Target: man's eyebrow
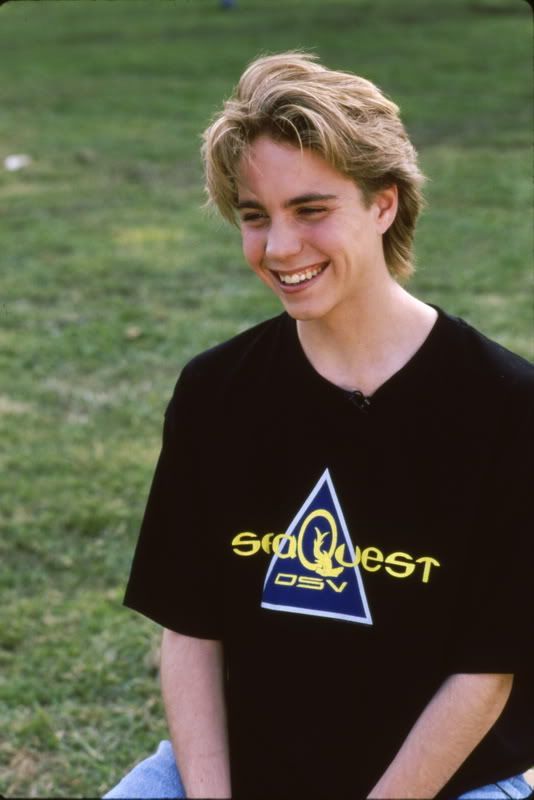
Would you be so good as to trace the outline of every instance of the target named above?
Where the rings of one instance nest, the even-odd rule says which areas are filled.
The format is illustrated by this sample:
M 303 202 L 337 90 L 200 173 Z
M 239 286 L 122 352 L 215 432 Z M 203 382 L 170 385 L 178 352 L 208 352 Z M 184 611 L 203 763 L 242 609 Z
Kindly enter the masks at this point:
M 337 199 L 337 196 L 333 194 L 309 193 L 292 198 L 284 203 L 285 208 L 312 202 L 323 201 Z M 253 200 L 245 199 L 237 203 L 236 208 L 238 210 L 246 208 L 250 208 L 264 210 L 263 206 L 258 202 Z
M 252 200 L 244 200 L 237 203 L 235 207 L 238 210 L 246 208 L 252 208 L 256 209 L 263 210 L 263 206 L 256 201 Z
M 291 199 L 284 204 L 285 207 L 290 207 L 307 203 L 334 199 L 338 199 L 336 195 L 332 194 L 308 193 L 310 194 L 301 195 Z

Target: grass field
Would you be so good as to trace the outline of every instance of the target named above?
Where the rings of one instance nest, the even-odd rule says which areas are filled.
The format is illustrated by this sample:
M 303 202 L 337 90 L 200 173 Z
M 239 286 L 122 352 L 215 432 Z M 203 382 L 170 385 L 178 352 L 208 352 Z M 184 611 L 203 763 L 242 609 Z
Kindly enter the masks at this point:
M 165 731 L 157 681 L 158 629 L 120 606 L 122 594 L 158 448 L 163 410 L 181 365 L 195 353 L 278 311 L 276 303 L 243 265 L 237 234 L 199 210 L 203 199 L 198 154 L 199 133 L 249 60 L 259 53 L 299 47 L 315 50 L 329 66 L 350 69 L 374 80 L 399 103 L 428 177 L 428 208 L 421 222 L 417 250 L 419 268 L 412 286 L 418 296 L 465 317 L 488 334 L 527 357 L 533 357 L 531 193 L 531 37 L 529 8 L 523 0 L 448 0 L 447 4 L 420 0 L 240 0 L 237 9 L 223 13 L 215 0 L 65 0 L 9 3 L 0 9 L 0 228 L 2 266 L 0 280 L 1 593 L 0 624 L 0 793 L 10 796 L 94 797 L 110 786 L 139 757 L 150 751 Z M 4 158 L 18 152 L 33 157 L 29 167 L 12 173 L 1 168 Z

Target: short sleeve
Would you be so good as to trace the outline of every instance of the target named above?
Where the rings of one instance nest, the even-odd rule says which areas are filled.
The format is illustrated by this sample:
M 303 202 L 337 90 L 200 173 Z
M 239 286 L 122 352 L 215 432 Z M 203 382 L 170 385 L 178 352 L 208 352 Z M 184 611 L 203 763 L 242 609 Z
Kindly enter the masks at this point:
M 221 638 L 220 585 L 221 581 L 219 555 L 209 500 L 205 488 L 209 483 L 210 459 L 202 422 L 202 404 L 196 396 L 190 368 L 186 367 L 182 373 L 165 414 L 162 446 L 151 487 L 134 556 L 124 601 L 125 605 L 141 613 L 167 628 L 194 637 L 216 639 Z
M 470 556 L 463 571 L 465 590 L 459 587 L 458 620 L 456 640 L 451 650 L 451 666 L 453 672 L 528 673 L 534 677 L 534 519 L 532 496 L 534 481 L 534 437 L 531 408 L 524 416 L 517 407 L 516 419 L 506 422 L 507 431 L 502 440 L 492 480 L 481 500 L 482 508 L 477 529 L 473 531 L 474 545 L 466 542 L 466 552 Z

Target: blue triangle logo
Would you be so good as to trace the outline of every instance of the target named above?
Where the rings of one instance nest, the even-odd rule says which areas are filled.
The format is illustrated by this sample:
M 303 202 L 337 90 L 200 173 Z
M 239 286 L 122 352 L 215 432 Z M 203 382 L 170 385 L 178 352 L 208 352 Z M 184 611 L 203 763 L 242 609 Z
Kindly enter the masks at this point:
M 265 578 L 261 607 L 272 610 L 326 617 L 372 625 L 372 619 L 354 549 L 328 468 L 323 474 L 293 520 L 288 530 L 280 539 Z

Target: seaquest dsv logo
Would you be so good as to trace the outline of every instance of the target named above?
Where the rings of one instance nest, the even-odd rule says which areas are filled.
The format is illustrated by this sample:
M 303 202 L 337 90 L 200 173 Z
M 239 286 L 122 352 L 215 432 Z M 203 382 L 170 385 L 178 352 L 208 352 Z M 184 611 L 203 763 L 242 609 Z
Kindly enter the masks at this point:
M 397 552 L 386 555 L 375 547 L 354 550 L 337 496 L 328 470 L 326 469 L 285 533 L 279 534 L 268 533 L 260 537 L 249 531 L 239 533 L 231 540 L 234 554 L 244 557 L 264 551 L 273 554 L 266 576 L 263 589 L 262 607 L 274 610 L 328 617 L 372 625 L 372 619 L 359 567 L 370 573 L 383 569 L 392 577 L 405 578 L 412 576 L 427 584 L 431 578 L 431 570 L 440 566 L 437 560 L 429 556 L 414 558 L 407 553 Z

